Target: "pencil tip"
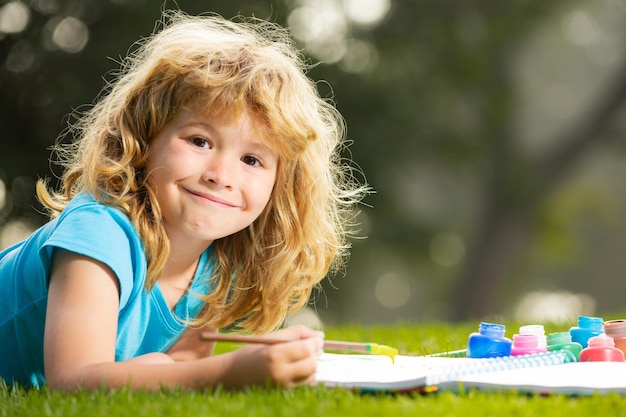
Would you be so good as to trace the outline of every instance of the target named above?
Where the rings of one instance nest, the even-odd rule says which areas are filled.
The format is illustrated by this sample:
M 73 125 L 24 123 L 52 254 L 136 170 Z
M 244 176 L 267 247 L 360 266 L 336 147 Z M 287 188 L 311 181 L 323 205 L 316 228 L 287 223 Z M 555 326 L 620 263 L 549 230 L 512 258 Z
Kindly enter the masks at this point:
M 399 352 L 398 349 L 389 346 L 383 345 L 376 345 L 372 346 L 372 353 L 374 354 L 378 354 L 390 357 L 393 363 L 395 359 L 395 356 L 397 356 Z

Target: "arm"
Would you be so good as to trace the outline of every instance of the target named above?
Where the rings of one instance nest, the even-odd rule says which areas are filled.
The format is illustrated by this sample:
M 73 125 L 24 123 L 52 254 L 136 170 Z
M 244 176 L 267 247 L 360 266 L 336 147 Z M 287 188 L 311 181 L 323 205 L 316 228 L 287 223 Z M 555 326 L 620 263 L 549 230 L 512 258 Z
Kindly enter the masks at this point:
M 210 356 L 212 355 L 215 347 L 215 342 L 205 342 L 200 339 L 200 333 L 209 331 L 216 332 L 215 330 L 203 329 L 198 329 L 188 328 L 179 339 L 167 352 L 170 357 L 176 361 L 186 361 L 199 359 Z
M 318 333 L 302 327 L 282 331 L 280 336 L 298 339 L 292 342 L 269 346 L 250 345 L 236 351 L 222 355 L 205 357 L 200 354 L 180 356 L 187 361 L 174 362 L 174 358 L 186 349 L 173 349 L 172 356 L 160 353 L 154 353 L 117 363 L 114 358 L 119 298 L 118 282 L 112 271 L 103 264 L 75 253 L 59 250 L 55 258 L 51 273 L 44 341 L 44 358 L 46 378 L 51 389 L 99 389 L 105 386 L 111 388 L 126 386 L 133 388 L 158 389 L 164 386 L 192 389 L 205 389 L 222 385 L 226 388 L 238 388 L 255 385 L 264 385 L 269 381 L 276 385 L 290 387 L 313 381 L 318 357 L 322 343 Z

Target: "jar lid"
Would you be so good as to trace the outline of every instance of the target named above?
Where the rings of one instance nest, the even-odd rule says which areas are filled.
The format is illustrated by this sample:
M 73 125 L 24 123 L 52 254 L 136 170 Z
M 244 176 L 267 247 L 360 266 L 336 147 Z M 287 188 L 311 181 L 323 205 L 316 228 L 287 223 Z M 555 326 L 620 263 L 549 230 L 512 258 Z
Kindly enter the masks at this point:
M 618 319 L 620 320 L 609 320 L 604 323 L 604 330 L 607 335 L 614 338 L 626 337 L 626 320 Z

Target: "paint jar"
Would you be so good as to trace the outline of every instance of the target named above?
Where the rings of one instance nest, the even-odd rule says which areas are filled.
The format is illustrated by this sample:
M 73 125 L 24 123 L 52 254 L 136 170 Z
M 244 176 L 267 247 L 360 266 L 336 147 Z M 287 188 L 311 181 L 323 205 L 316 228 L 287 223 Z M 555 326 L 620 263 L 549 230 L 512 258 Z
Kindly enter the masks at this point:
M 571 361 L 579 361 L 580 355 L 581 350 L 582 352 L 582 346 L 576 342 L 572 342 L 571 336 L 569 332 L 556 332 L 547 335 L 547 351 L 558 351 L 563 350 L 571 353 Z
M 609 320 L 604 323 L 604 331 L 606 335 L 613 338 L 616 347 L 626 354 L 626 320 Z
M 593 361 L 599 361 L 622 362 L 624 361 L 624 352 L 615 347 L 613 339 L 611 337 L 604 335 L 600 335 L 589 338 L 588 343 L 588 347 L 582 350 L 580 356 L 580 362 Z
M 513 335 L 511 351 L 511 356 L 516 356 L 528 354 L 546 353 L 548 349 L 544 346 L 540 346 L 539 337 L 535 334 L 516 334 Z
M 467 358 L 487 358 L 505 356 L 510 356 L 512 343 L 511 339 L 505 337 L 505 325 L 481 322 L 477 333 L 471 333 L 468 339 Z
M 602 318 L 596 317 L 579 316 L 578 321 L 578 327 L 572 327 L 569 331 L 573 342 L 577 342 L 584 348 L 586 348 L 588 339 L 592 337 L 604 334 L 603 323 Z
M 519 334 L 532 334 L 537 336 L 538 342 L 538 347 L 547 347 L 547 338 L 546 338 L 544 326 L 539 324 L 534 324 L 532 325 L 524 325 L 519 328 Z

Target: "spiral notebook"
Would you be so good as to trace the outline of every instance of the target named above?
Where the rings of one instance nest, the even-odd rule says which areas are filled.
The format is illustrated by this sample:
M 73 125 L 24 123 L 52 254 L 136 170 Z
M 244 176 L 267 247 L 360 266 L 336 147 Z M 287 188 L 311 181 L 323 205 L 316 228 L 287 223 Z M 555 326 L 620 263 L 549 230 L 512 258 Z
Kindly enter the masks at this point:
M 486 359 L 454 358 L 398 355 L 392 364 L 390 357 L 324 353 L 318 362 L 317 377 L 318 383 L 330 387 L 341 387 L 364 392 L 403 392 L 466 391 L 470 390 L 489 391 L 513 391 L 544 394 L 557 393 L 573 395 L 583 395 L 615 392 L 626 395 L 626 362 L 588 362 L 582 363 L 572 362 L 568 352 L 560 351 L 539 354 Z

